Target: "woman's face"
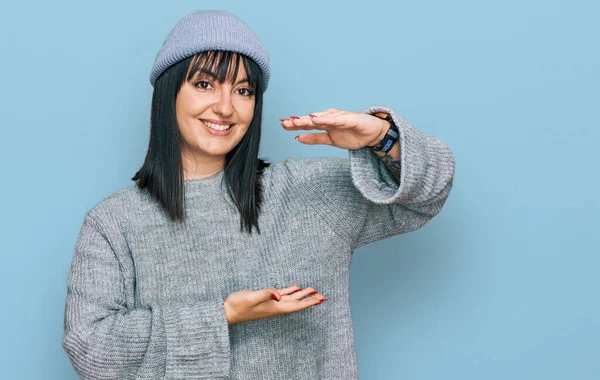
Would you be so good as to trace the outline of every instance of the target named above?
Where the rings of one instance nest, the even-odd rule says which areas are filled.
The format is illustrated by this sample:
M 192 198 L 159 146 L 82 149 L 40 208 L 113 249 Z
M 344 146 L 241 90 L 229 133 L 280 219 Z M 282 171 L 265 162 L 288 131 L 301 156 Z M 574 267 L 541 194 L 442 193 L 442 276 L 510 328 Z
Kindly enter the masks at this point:
M 235 84 L 231 82 L 232 75 L 229 75 L 224 83 L 218 83 L 209 73 L 198 72 L 190 82 L 185 81 L 176 97 L 176 117 L 180 132 L 185 142 L 181 148 L 183 154 L 192 153 L 196 161 L 204 160 L 225 159 L 225 155 L 239 143 L 245 134 L 253 118 L 255 102 L 254 91 L 245 80 L 246 74 L 242 63 L 240 62 Z M 215 131 L 209 126 L 225 128 L 229 126 L 227 131 Z M 218 125 L 214 126 L 211 122 Z M 233 64 L 229 66 L 233 68 Z

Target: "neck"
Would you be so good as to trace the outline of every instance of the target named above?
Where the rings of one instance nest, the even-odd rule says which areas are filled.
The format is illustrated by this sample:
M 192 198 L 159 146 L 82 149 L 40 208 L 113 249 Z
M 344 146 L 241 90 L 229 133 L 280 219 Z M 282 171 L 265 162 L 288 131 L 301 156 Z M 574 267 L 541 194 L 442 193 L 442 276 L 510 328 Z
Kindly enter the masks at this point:
M 184 180 L 209 178 L 224 168 L 224 157 L 202 157 L 196 154 L 192 157 L 186 154 L 182 154 L 182 161 L 184 176 Z

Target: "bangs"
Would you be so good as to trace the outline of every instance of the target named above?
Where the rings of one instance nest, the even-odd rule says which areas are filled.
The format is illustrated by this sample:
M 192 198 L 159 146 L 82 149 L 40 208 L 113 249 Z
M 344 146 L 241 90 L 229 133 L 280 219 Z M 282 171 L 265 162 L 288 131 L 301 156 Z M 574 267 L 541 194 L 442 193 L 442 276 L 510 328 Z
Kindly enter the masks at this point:
M 186 79 L 190 81 L 197 76 L 209 76 L 221 83 L 228 81 L 232 83 L 236 83 L 239 67 L 242 63 L 244 68 L 248 82 L 248 86 L 256 90 L 259 83 L 260 70 L 256 63 L 245 55 L 230 51 L 216 50 L 197 53 L 193 57 L 190 69 Z

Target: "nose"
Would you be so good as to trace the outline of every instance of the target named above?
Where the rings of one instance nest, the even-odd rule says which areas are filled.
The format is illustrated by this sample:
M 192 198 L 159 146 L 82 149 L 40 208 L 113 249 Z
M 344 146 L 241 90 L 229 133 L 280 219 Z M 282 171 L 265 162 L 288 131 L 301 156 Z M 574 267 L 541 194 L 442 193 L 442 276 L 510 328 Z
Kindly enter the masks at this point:
M 213 105 L 213 111 L 216 113 L 225 117 L 233 112 L 233 106 L 231 100 L 231 95 L 227 85 L 222 85 L 216 96 L 216 99 Z

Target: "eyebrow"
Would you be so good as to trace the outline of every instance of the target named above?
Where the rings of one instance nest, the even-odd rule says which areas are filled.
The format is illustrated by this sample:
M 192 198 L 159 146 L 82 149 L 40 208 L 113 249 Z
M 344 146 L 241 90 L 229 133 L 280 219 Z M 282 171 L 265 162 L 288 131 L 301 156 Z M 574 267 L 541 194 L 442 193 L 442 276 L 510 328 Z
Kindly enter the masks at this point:
M 216 74 L 209 70 L 205 68 L 202 68 L 200 71 L 201 73 L 206 74 L 212 77 L 213 79 L 216 78 Z M 237 83 L 245 83 L 243 82 L 249 83 L 248 78 L 243 78 L 239 80 L 238 79 Z

